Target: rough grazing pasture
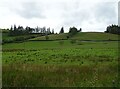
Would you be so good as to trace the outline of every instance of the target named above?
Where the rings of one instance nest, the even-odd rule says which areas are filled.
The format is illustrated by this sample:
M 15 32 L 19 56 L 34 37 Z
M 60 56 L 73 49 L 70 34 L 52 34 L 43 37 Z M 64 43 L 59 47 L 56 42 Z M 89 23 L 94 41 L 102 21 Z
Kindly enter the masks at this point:
M 68 40 L 64 40 L 61 45 L 60 41 L 30 41 L 22 43 L 16 43 L 4 44 L 3 47 L 3 54 L 2 52 L 3 58 L 2 60 L 3 64 L 2 66 L 3 70 L 3 79 L 2 84 L 3 82 L 3 87 L 55 87 L 115 87 L 120 86 L 120 82 L 118 82 L 118 42 L 111 42 L 113 41 L 105 42 L 84 42 L 78 41 L 73 44 Z
M 118 39 L 119 35 L 107 33 L 99 32 L 81 32 L 79 33 L 78 33 L 75 35 L 69 38 L 69 39 L 82 40 L 120 40 Z M 68 33 L 65 33 L 61 34 L 57 34 L 49 35 L 49 40 L 61 40 L 59 39 L 63 40 L 66 40 L 68 35 Z M 34 40 L 32 41 L 37 40 L 46 40 L 45 37 L 46 36 L 40 36 L 42 37 L 37 37 L 29 40 Z

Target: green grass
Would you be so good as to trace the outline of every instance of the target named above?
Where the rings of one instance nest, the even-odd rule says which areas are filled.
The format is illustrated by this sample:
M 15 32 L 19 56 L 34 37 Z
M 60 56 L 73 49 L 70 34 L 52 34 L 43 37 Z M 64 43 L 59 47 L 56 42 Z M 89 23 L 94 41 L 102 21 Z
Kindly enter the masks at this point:
M 78 41 L 72 45 L 70 40 L 61 40 L 64 42 L 61 45 L 60 41 L 30 41 L 22 43 L 16 43 L 4 44 L 3 47 L 3 56 L 2 61 L 3 65 L 3 79 L 2 84 L 3 82 L 3 87 L 19 87 L 26 87 L 30 86 L 35 87 L 109 87 L 120 86 L 117 81 L 118 77 L 118 42 L 108 41 L 110 42 L 84 42 Z M 112 83 L 114 79 L 115 83 Z
M 118 37 L 119 39 L 119 35 L 107 33 L 97 32 L 81 32 L 83 33 L 79 33 L 75 35 L 72 39 L 81 40 L 119 40 Z
M 67 33 L 63 34 L 65 33 L 61 34 L 56 34 L 48 35 L 49 39 L 47 40 L 66 40 L 67 38 Z M 39 37 L 31 39 L 29 40 L 38 40 L 36 41 L 42 40 L 46 40 L 45 36 L 41 36 L 43 37 Z
M 68 38 L 70 39 L 81 40 L 119 40 L 118 37 L 119 39 L 119 35 L 107 33 L 99 32 L 82 32 L 78 33 L 72 37 Z M 68 33 L 64 33 L 66 34 L 57 34 L 49 35 L 49 40 L 66 40 L 68 35 Z M 33 41 L 38 40 L 36 41 L 46 40 L 45 37 L 46 36 L 41 36 L 43 37 L 39 37 L 31 39 L 29 40 L 35 40 Z
M 3 68 L 3 86 L 10 87 L 10 86 L 17 87 L 102 87 L 100 86 L 107 87 L 112 87 L 115 85 L 111 82 L 114 80 L 117 81 L 117 74 L 116 69 L 115 71 L 116 66 L 109 66 L 105 65 L 104 67 L 100 67 L 103 65 L 97 66 L 93 65 L 89 66 L 85 65 L 81 66 L 73 65 L 63 65 L 65 66 L 57 65 L 41 65 L 23 64 L 19 64 L 15 65 L 15 64 L 13 65 L 4 65 Z
M 12 37 L 11 35 L 11 37 L 7 34 L 9 33 L 2 33 L 2 40 L 6 40 L 11 39 L 12 40 L 16 37 Z
M 117 50 L 118 46 L 118 42 L 109 41 L 107 42 L 86 42 L 76 41 L 76 43 L 75 44 L 71 44 L 71 40 L 66 40 L 62 41 L 63 43 L 64 44 L 60 44 L 61 41 L 37 41 L 33 42 L 35 41 L 30 41 L 22 43 L 13 43 L 5 44 L 2 46 L 4 51 L 4 49 L 40 49 L 47 48 L 45 49 L 56 48 L 60 49 L 63 48 L 87 48 L 85 49 L 92 48 L 96 48 L 94 49 L 98 48 L 102 49 L 107 48 L 114 48 L 112 49 L 116 48 Z

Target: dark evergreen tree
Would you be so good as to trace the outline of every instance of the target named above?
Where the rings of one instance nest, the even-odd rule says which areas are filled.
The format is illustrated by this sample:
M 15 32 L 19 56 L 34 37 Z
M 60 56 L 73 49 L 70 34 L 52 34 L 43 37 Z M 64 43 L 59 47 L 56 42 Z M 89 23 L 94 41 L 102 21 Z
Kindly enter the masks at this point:
M 62 27 L 59 33 L 62 34 L 60 33 L 64 33 L 64 28 Z
M 16 25 L 14 25 L 14 30 L 17 30 Z
M 37 33 L 39 33 L 39 29 L 37 25 L 36 32 Z
M 54 34 L 54 29 L 52 29 L 52 34 Z
M 12 24 L 10 30 L 13 30 Z
M 82 30 L 82 28 L 80 28 L 79 32 L 83 31 Z

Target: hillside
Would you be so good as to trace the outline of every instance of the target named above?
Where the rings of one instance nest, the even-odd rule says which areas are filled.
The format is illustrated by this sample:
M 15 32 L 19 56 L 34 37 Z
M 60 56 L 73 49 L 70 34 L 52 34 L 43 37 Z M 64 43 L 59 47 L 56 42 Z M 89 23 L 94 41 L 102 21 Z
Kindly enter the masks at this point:
M 77 34 L 73 37 L 70 39 L 83 40 L 118 40 L 118 37 L 119 35 L 107 33 L 97 32 L 81 32 L 83 33 L 79 33 Z
M 119 40 L 118 37 L 119 35 L 107 33 L 97 32 L 80 32 L 82 33 L 77 33 L 77 34 L 70 38 L 68 39 L 82 40 Z M 49 40 L 66 40 L 68 35 L 67 33 L 63 34 L 53 34 L 48 36 L 49 38 Z M 40 36 L 42 37 L 37 37 L 29 40 L 35 40 L 33 41 L 37 40 L 36 41 L 42 40 L 46 40 L 45 37 L 46 36 Z
M 21 41 L 27 40 L 33 38 L 38 37 L 40 35 L 38 34 L 31 34 L 27 35 L 13 36 L 9 36 L 8 32 L 3 32 L 2 35 L 2 43 L 11 43 Z
M 49 40 L 66 40 L 67 39 L 67 35 L 69 34 L 65 33 L 63 34 L 53 34 L 48 36 L 49 38 Z M 36 41 L 42 40 L 46 40 L 45 37 L 46 36 L 40 36 L 42 37 L 38 37 L 31 39 L 29 39 L 33 41 L 38 40 Z

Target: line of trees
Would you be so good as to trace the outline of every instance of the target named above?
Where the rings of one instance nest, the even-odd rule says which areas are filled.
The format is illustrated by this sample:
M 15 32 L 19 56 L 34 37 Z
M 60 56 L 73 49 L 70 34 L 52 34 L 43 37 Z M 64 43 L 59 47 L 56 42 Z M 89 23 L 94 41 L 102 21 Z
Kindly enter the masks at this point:
M 38 33 L 42 35 L 46 35 L 47 33 L 47 35 L 52 34 L 54 34 L 54 30 L 53 28 L 51 32 L 50 27 L 46 29 L 46 27 L 40 28 L 37 26 L 37 28 L 32 28 L 27 26 L 26 28 L 23 28 L 23 26 L 18 26 L 17 28 L 15 24 L 13 27 L 11 26 L 9 33 L 10 36 L 12 36 L 25 35 L 34 33 Z
M 109 33 L 116 34 L 120 34 L 120 26 L 116 25 L 110 25 L 112 26 L 108 26 L 106 29 L 105 33 Z
M 59 33 L 62 34 L 60 33 L 64 33 L 64 28 L 62 27 Z
M 29 34 L 31 33 L 33 29 L 29 27 L 26 27 L 24 30 L 23 26 L 18 26 L 17 28 L 15 24 L 14 27 L 11 26 L 9 33 L 10 36 L 16 36 L 20 35 Z
M 11 27 L 8 31 L 9 35 L 12 36 L 26 35 L 32 34 L 36 33 L 41 35 L 42 36 L 51 35 L 49 34 L 54 34 L 54 29 L 51 30 L 50 27 L 48 28 L 45 27 L 41 28 L 37 26 L 36 28 L 32 28 L 27 26 L 24 28 L 24 27 L 19 25 L 18 27 L 15 25 L 11 26 Z M 79 29 L 79 30 L 75 27 L 74 26 L 69 28 L 68 36 L 71 37 L 77 33 L 82 31 L 82 28 Z M 64 32 L 64 28 L 63 26 L 60 30 L 59 34 L 65 33 Z
M 79 30 L 75 27 L 74 26 L 69 28 L 69 33 L 74 34 L 78 33 L 76 32 L 81 32 L 82 30 L 82 28 L 79 29 Z M 64 27 L 62 27 L 59 33 L 59 34 L 64 33 Z

